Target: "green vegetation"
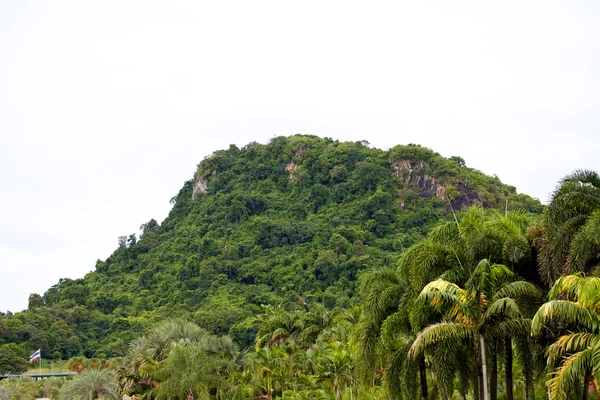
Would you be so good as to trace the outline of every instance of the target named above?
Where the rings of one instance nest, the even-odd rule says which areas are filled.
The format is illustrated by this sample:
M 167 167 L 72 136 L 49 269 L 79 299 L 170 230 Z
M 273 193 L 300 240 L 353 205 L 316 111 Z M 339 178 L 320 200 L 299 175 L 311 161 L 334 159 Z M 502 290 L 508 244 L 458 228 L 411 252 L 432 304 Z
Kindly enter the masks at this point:
M 294 136 L 217 152 L 200 163 L 194 176 L 172 200 L 173 209 L 162 225 L 152 220 L 142 226 L 139 238 L 133 234 L 119 238 L 119 248 L 82 280 L 63 279 L 41 296 L 32 294 L 28 311 L 0 316 L 0 367 L 22 371 L 20 361 L 37 348 L 57 359 L 70 359 L 67 368 L 80 373 L 72 382 L 46 390 L 53 398 L 115 398 L 124 392 L 148 399 L 480 399 L 591 398 L 600 369 L 598 308 L 600 303 L 598 212 L 600 204 L 600 180 L 594 172 L 578 171 L 561 181 L 546 211 L 536 200 L 516 193 L 515 189 L 467 167 L 460 157 L 445 158 L 418 145 L 397 146 L 387 151 L 369 148 L 365 142 L 345 143 L 308 136 Z M 42 388 L 25 379 L 0 382 L 1 400 L 38 396 Z
M 130 342 L 154 324 L 172 317 L 188 319 L 217 335 L 229 334 L 242 348 L 252 345 L 256 329 L 244 323 L 245 319 L 261 313 L 261 304 L 284 304 L 288 310 L 303 299 L 307 302 L 319 301 L 327 307 L 348 307 L 355 302 L 358 274 L 372 268 L 394 265 L 401 251 L 421 239 L 438 221 L 452 218 L 449 202 L 441 193 L 452 189 L 452 207 L 459 211 L 463 205 L 479 204 L 490 207 L 515 209 L 524 208 L 532 212 L 540 212 L 542 208 L 538 201 L 516 193 L 515 189 L 466 166 L 460 158 L 446 159 L 428 149 L 415 145 L 397 146 L 388 151 L 370 148 L 366 142 L 350 143 L 299 135 L 273 138 L 268 145 L 252 143 L 240 149 L 232 145 L 228 150 L 218 151 L 200 163 L 193 180 L 187 182 L 172 200 L 173 208 L 167 219 L 159 224 L 153 219 L 141 226 L 141 233 L 121 236 L 116 251 L 82 279 L 62 279 L 42 295 L 31 294 L 28 312 L 0 316 L 0 344 L 18 343 L 19 356 L 26 357 L 31 349 L 42 348 L 46 359 L 67 359 L 78 356 L 106 358 L 125 355 Z

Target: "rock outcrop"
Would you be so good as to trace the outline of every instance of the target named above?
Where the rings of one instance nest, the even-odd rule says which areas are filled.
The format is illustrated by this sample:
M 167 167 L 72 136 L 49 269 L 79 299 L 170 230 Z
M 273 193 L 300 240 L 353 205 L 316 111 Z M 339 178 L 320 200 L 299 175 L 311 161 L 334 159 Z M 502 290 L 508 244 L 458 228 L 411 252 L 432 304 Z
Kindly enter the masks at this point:
M 479 197 L 478 193 L 470 189 L 468 182 L 450 179 L 442 181 L 432 175 L 428 170 L 427 164 L 423 162 L 414 162 L 410 160 L 404 160 L 394 161 L 390 160 L 390 166 L 394 175 L 398 177 L 404 184 L 419 192 L 422 197 L 429 198 L 436 197 L 450 203 L 453 209 L 460 209 L 464 206 L 469 206 L 474 204 L 485 205 Z M 405 209 L 406 205 L 404 200 L 401 200 L 399 204 L 400 209 Z
M 286 165 L 285 170 L 285 171 L 289 172 L 289 182 L 291 183 L 295 183 L 296 181 L 296 171 L 298 167 L 298 166 L 294 160 L 300 158 L 304 155 L 305 152 L 307 147 L 304 143 L 295 154 L 294 158 Z
M 415 162 L 408 160 L 401 160 L 394 162 L 390 162 L 391 169 L 396 176 L 406 184 L 420 190 L 425 197 L 430 197 L 435 196 L 439 198 L 445 198 L 446 190 L 444 184 L 440 183 L 438 179 L 426 173 L 426 165 L 422 162 Z
M 197 174 L 192 188 L 192 199 L 196 199 L 196 198 L 199 194 L 203 194 L 207 193 L 208 186 L 208 182 L 207 181 L 204 177 L 199 174 Z

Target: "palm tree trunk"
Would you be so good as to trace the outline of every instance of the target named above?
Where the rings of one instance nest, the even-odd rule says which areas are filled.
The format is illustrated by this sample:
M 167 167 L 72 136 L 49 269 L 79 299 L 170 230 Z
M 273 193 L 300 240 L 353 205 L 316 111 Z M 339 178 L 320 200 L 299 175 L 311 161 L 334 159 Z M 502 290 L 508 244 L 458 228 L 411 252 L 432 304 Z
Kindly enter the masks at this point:
M 449 400 L 449 399 L 446 388 L 445 389 L 444 385 L 440 385 L 440 392 L 442 399 L 443 400 Z
M 479 345 L 476 338 L 474 341 L 474 349 L 476 364 L 475 370 L 477 375 L 476 378 L 477 378 L 474 382 L 474 386 L 476 385 L 476 388 L 474 387 L 474 400 L 481 400 L 483 397 L 482 377 L 481 360 L 481 353 L 479 350 Z
M 498 341 L 496 338 L 493 342 L 493 346 L 490 352 L 490 400 L 497 400 L 497 386 L 498 376 L 497 359 Z
M 524 371 L 525 379 L 525 384 L 526 400 L 535 400 L 534 382 L 533 375 L 533 371 L 529 370 Z
M 428 398 L 428 389 L 427 380 L 426 367 L 424 355 L 421 355 L 418 360 L 419 366 L 420 381 L 421 395 L 422 399 L 427 400 Z
M 479 333 L 480 349 L 481 353 L 482 369 L 482 378 L 483 396 L 483 400 L 490 400 L 489 395 L 487 379 L 487 367 L 486 362 L 485 341 L 483 335 Z
M 583 392 L 582 399 L 584 400 L 588 400 L 589 392 L 590 370 L 586 370 L 586 372 L 584 376 L 583 388 Z
M 341 389 L 339 383 L 339 378 L 337 375 L 334 379 L 334 387 L 336 394 L 336 400 L 341 400 Z
M 505 367 L 505 379 L 506 393 L 505 400 L 513 400 L 513 361 L 512 342 L 510 338 L 506 338 L 504 342 Z

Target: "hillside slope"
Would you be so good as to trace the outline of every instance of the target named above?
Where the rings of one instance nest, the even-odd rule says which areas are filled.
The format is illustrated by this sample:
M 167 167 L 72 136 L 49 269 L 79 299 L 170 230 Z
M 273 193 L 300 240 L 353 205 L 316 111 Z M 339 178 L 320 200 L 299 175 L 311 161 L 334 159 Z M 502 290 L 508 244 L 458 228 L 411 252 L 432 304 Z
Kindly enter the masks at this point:
M 32 294 L 28 311 L 0 317 L 0 344 L 13 343 L 23 353 L 39 347 L 55 358 L 66 358 L 84 354 L 89 357 L 123 355 L 130 341 L 150 325 L 167 317 L 187 318 L 218 334 L 228 333 L 241 344 L 251 344 L 255 333 L 242 321 L 260 311 L 260 304 L 287 304 L 319 301 L 330 307 L 351 305 L 355 300 L 356 275 L 367 269 L 396 263 L 399 252 L 417 241 L 438 221 L 451 218 L 452 212 L 473 204 L 504 210 L 507 200 L 509 209 L 522 208 L 533 213 L 541 213 L 542 207 L 538 200 L 516 193 L 516 189 L 467 166 L 460 157 L 445 158 L 430 150 L 416 145 L 397 146 L 387 151 L 370 148 L 366 142 L 342 142 L 310 136 L 275 137 L 266 145 L 251 143 L 240 149 L 233 145 L 203 160 L 194 175 L 172 200 L 173 208 L 161 225 L 152 220 L 142 225 L 139 238 L 134 235 L 119 238 L 119 246 L 107 260 L 97 262 L 95 271 L 78 280 L 62 279 L 42 296 Z

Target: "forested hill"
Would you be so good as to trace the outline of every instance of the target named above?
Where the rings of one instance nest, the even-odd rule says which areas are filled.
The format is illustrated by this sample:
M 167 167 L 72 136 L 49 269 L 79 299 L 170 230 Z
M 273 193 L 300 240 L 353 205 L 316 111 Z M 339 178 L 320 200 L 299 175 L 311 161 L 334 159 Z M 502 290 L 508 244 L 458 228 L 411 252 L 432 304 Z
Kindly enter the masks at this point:
M 133 234 L 119 239 L 119 247 L 81 280 L 63 279 L 44 294 L 30 296 L 29 311 L 0 316 L 0 344 L 15 343 L 24 354 L 40 347 L 47 356 L 65 359 L 76 355 L 97 356 L 116 356 L 124 354 L 130 341 L 148 327 L 168 317 L 186 318 L 217 334 L 229 333 L 239 344 L 248 345 L 254 340 L 255 330 L 245 319 L 261 312 L 261 304 L 283 304 L 287 307 L 300 307 L 304 304 L 317 301 L 329 307 L 347 307 L 359 301 L 354 295 L 359 272 L 375 267 L 395 265 L 400 252 L 423 237 L 437 221 L 452 218 L 452 212 L 474 204 L 501 210 L 521 208 L 533 213 L 541 212 L 542 204 L 500 181 L 468 167 L 461 157 L 445 158 L 430 150 L 416 145 L 400 145 L 386 151 L 369 147 L 367 142 L 342 142 L 310 136 L 298 136 L 273 138 L 268 145 L 251 143 L 240 149 L 233 145 L 203 160 L 194 175 L 172 200 L 173 208 L 161 225 L 152 220 L 142 225 L 139 237 Z

